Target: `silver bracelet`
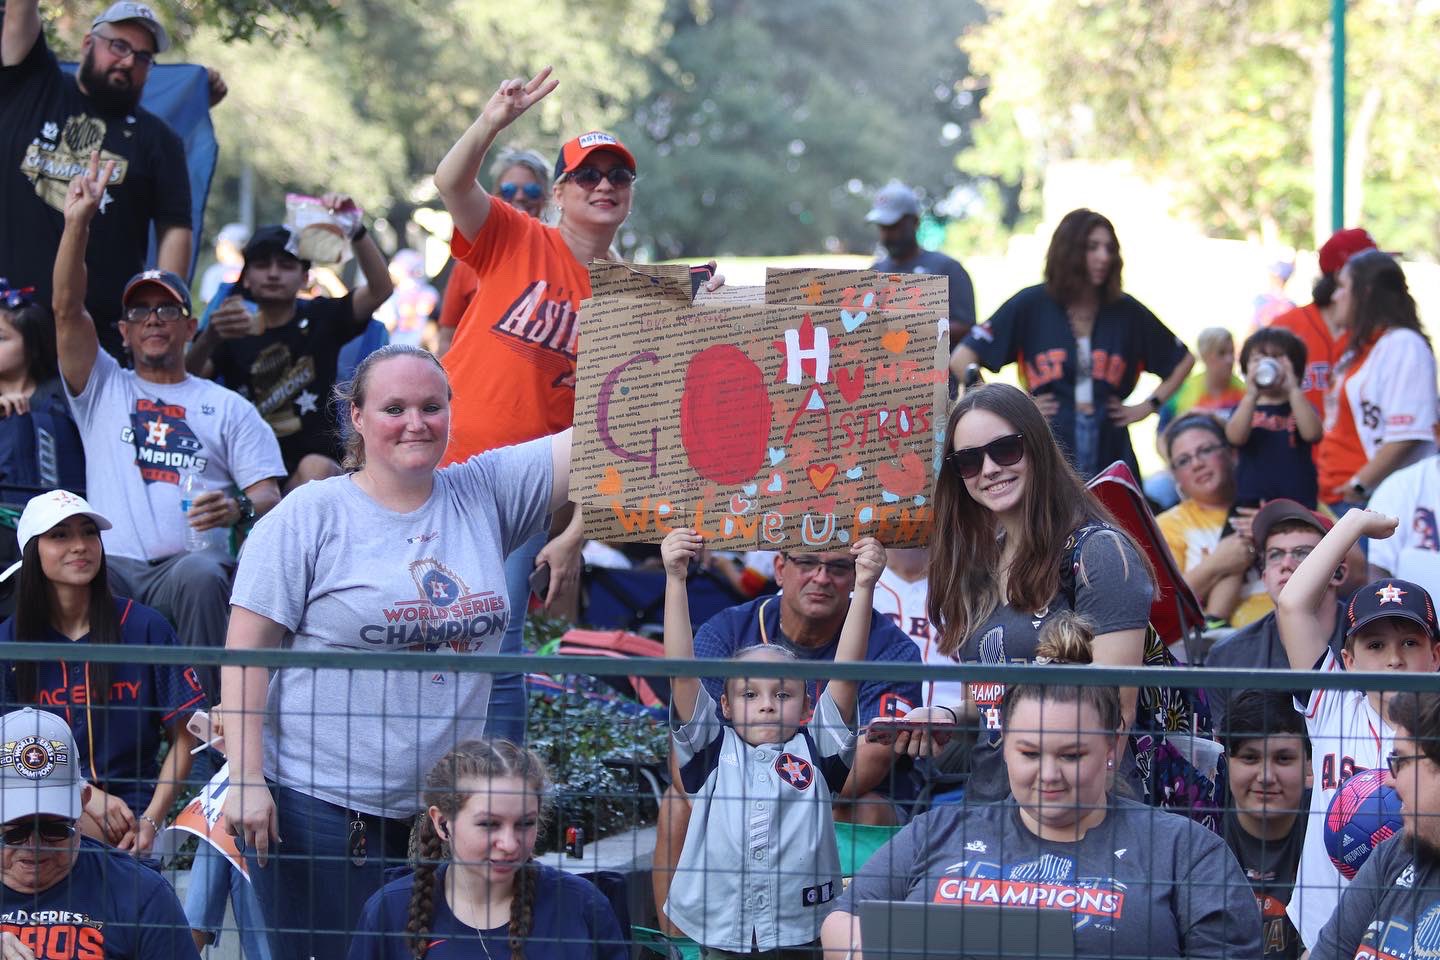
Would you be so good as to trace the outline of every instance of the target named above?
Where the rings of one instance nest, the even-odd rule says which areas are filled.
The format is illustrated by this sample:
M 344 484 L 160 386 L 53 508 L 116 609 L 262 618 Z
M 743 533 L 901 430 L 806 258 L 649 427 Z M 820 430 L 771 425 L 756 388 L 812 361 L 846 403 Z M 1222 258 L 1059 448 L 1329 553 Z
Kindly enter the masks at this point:
M 160 825 L 152 818 L 147 814 L 141 813 L 138 818 L 140 820 L 150 824 L 157 834 L 161 831 Z

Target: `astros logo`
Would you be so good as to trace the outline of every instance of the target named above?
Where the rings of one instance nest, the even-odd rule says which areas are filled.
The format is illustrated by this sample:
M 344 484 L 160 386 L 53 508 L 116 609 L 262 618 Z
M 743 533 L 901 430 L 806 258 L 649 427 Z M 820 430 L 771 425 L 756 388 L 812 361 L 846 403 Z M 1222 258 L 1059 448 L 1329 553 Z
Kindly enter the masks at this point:
M 814 769 L 808 760 L 791 753 L 787 752 L 781 754 L 775 761 L 774 768 L 779 777 L 786 783 L 798 790 L 803 791 L 810 787 L 814 779 Z
M 1393 584 L 1388 584 L 1375 592 L 1380 601 L 1381 606 L 1390 603 L 1402 604 L 1401 598 L 1406 595 L 1406 592 Z
M 58 741 L 49 740 L 36 736 L 31 736 L 4 744 L 3 753 L 0 757 L 0 768 L 11 765 L 19 775 L 30 780 L 42 780 L 50 775 L 58 764 L 68 764 L 69 758 L 65 743 Z

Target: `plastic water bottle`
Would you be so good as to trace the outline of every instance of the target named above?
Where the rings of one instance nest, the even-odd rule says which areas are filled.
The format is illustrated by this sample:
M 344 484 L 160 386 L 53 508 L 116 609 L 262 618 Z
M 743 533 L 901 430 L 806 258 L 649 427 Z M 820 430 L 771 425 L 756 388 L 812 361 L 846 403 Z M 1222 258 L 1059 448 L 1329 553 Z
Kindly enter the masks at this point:
M 198 472 L 189 468 L 183 474 L 180 485 L 182 518 L 187 515 L 195 499 L 206 491 L 205 482 Z M 198 530 L 190 524 L 186 516 L 186 550 L 192 552 L 203 550 L 210 544 L 209 532 Z

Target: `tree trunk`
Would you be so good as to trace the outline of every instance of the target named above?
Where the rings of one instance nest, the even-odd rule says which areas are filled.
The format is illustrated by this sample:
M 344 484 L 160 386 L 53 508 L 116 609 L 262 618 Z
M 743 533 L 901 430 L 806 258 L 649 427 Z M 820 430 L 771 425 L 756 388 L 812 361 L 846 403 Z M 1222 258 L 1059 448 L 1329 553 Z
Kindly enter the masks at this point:
M 1354 122 L 1347 134 L 1345 169 L 1345 225 L 1359 225 L 1363 218 L 1365 175 L 1368 164 L 1369 140 L 1383 100 L 1383 89 L 1377 84 L 1367 88 L 1358 110 L 1354 113 Z

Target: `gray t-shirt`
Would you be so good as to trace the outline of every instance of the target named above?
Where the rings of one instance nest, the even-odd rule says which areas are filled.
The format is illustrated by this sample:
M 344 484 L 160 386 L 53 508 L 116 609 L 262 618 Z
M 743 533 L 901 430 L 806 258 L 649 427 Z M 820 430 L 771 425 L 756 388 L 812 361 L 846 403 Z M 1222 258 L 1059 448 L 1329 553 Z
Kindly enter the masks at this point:
M 1440 864 L 1430 856 L 1412 851 L 1407 834 L 1386 839 L 1370 856 L 1340 898 L 1339 905 L 1322 930 L 1310 956 L 1314 960 L 1353 960 L 1360 957 L 1381 960 L 1416 960 L 1440 955 Z
M 209 489 L 244 488 L 270 478 L 283 478 L 286 474 L 276 436 L 250 402 L 212 381 L 192 376 L 172 385 L 144 381 L 132 370 L 123 370 L 114 358 L 101 349 L 84 390 L 76 396 L 65 389 L 80 430 L 86 456 L 87 500 L 114 525 L 102 535 L 108 555 L 151 561 L 185 552 L 187 523 L 181 510 L 180 482 L 185 471 L 198 471 Z
M 1260 958 L 1260 915 L 1246 877 L 1221 839 L 1193 821 L 1128 800 L 1113 797 L 1108 816 L 1076 843 L 1042 841 L 1024 825 L 1014 801 L 980 805 L 944 805 L 915 819 L 868 860 L 835 908 L 854 914 L 862 901 L 900 901 L 983 906 L 1013 905 L 1072 912 L 1077 958 L 1179 957 Z
M 1154 588 L 1146 568 L 1129 539 L 1105 529 L 1090 532 L 1079 546 L 1081 570 L 1074 574 L 1074 611 L 1088 619 L 1096 635 L 1146 627 Z M 962 661 L 990 664 L 1033 662 L 1042 625 L 1059 611 L 1071 609 L 1071 599 L 1063 585 L 1049 605 L 1040 611 L 1030 612 L 1003 605 L 974 633 L 960 651 Z M 972 755 L 972 772 L 966 786 L 966 798 L 989 803 L 1010 793 L 1002 755 L 1000 706 L 1004 691 L 1003 683 L 968 683 L 969 694 L 980 714 L 980 728 Z M 1122 774 L 1127 774 L 1134 761 L 1128 756 L 1122 763 Z M 1069 562 L 1069 554 L 1056 562 Z
M 957 329 L 962 336 L 974 325 L 976 317 L 975 297 L 973 283 L 968 273 L 960 263 L 952 258 L 934 251 L 922 250 L 912 259 L 900 262 L 888 256 L 872 264 L 870 269 L 877 272 L 945 275 L 949 282 L 949 320 L 952 328 Z
M 541 529 L 546 516 L 553 478 L 550 437 L 495 450 L 436 472 L 433 494 L 421 508 L 403 515 L 380 507 L 347 476 L 302 485 L 257 524 L 241 555 L 231 602 L 285 626 L 287 647 L 300 650 L 497 653 L 510 616 L 524 613 L 508 609 L 502 558 Z M 355 811 L 392 817 L 411 816 L 420 809 L 419 786 L 428 770 L 456 743 L 483 735 L 491 683 L 489 674 L 436 672 L 419 660 L 414 670 L 396 671 L 284 669 L 273 674 L 266 708 L 265 775 L 285 786 Z

